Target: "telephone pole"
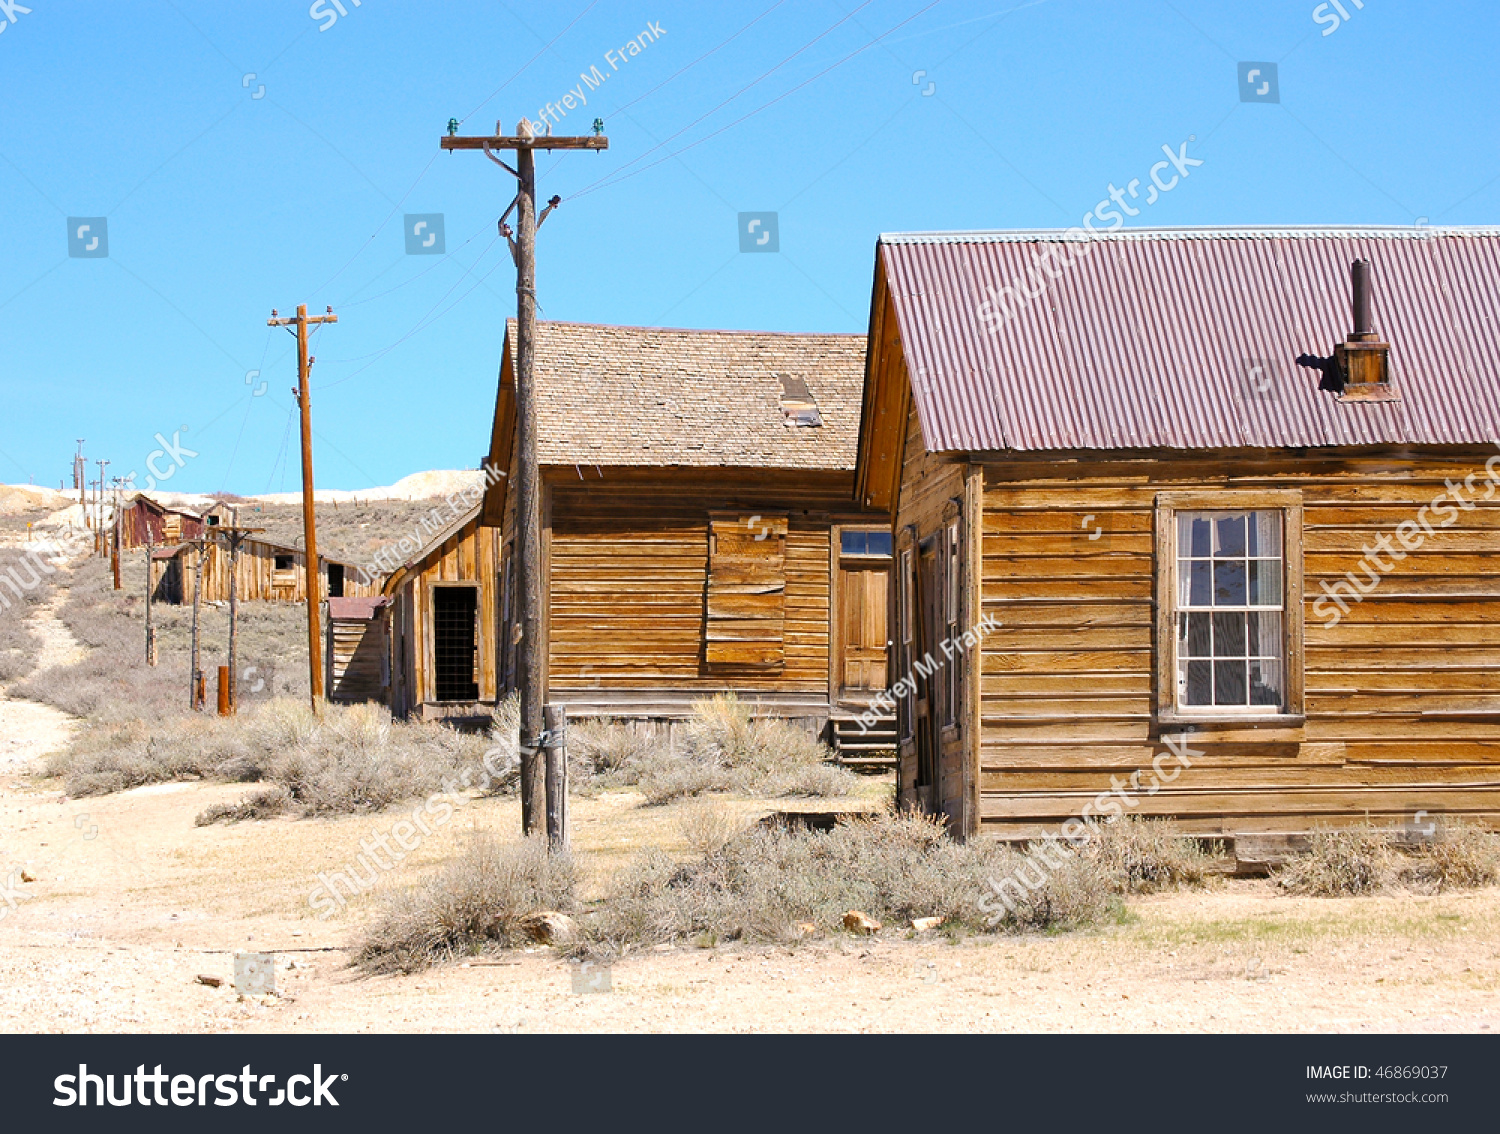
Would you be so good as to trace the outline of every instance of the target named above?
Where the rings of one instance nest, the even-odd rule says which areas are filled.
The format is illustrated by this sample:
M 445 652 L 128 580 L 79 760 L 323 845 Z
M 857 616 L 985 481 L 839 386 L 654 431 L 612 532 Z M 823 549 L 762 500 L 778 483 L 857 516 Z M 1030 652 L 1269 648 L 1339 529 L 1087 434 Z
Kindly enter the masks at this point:
M 99 481 L 98 504 L 96 520 L 96 555 L 103 557 L 107 554 L 107 541 L 104 532 L 104 513 L 106 493 L 106 481 L 105 472 L 110 460 L 96 459 L 95 463 L 99 469 Z
M 540 834 L 548 818 L 546 772 L 543 766 L 545 665 L 540 634 L 543 618 L 540 541 L 539 479 L 534 382 L 534 352 L 536 331 L 535 232 L 560 201 L 555 196 L 538 218 L 535 205 L 535 150 L 607 150 L 606 136 L 564 136 L 536 135 L 530 123 L 523 119 L 514 135 L 505 135 L 499 122 L 493 136 L 457 136 L 455 122 L 439 144 L 443 150 L 479 150 L 518 180 L 518 193 L 511 207 L 517 210 L 518 232 L 512 247 L 517 269 L 518 336 L 516 374 L 517 427 L 519 431 L 519 466 L 516 479 L 518 537 L 516 574 L 522 629 L 518 653 L 518 684 L 520 688 L 520 743 L 523 832 L 527 835 Z M 495 152 L 515 150 L 516 168 L 504 163 Z M 500 221 L 501 232 L 508 237 L 509 207 Z M 547 830 L 555 844 L 562 832 Z
M 300 405 L 305 545 L 305 572 L 307 593 L 311 700 L 313 712 L 319 714 L 324 693 L 320 625 L 320 563 L 317 551 L 311 426 L 310 419 L 310 368 L 316 360 L 308 355 L 308 326 L 339 321 L 329 306 L 324 316 L 308 317 L 306 304 L 300 304 L 294 318 L 279 318 L 274 308 L 267 324 L 271 326 L 295 326 L 298 346 L 299 368 L 299 386 L 294 392 Z

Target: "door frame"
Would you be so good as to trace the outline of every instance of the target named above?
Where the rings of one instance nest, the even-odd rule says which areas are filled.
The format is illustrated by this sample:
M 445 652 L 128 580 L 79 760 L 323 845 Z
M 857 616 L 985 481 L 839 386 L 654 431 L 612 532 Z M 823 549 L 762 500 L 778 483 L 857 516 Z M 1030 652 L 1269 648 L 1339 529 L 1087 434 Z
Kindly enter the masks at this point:
M 897 630 L 892 615 L 897 575 L 898 556 L 895 537 L 887 525 L 851 522 L 830 527 L 829 617 L 828 628 L 828 696 L 830 708 L 838 706 L 843 688 L 844 658 L 843 654 L 844 630 L 843 621 L 847 613 L 842 602 L 842 578 L 845 561 L 872 566 L 883 562 L 887 573 L 887 624 L 885 689 L 889 689 L 892 679 L 891 673 L 897 646 L 896 638 Z M 892 552 L 888 555 L 844 555 L 842 551 L 843 533 L 847 531 L 878 532 L 892 536 Z

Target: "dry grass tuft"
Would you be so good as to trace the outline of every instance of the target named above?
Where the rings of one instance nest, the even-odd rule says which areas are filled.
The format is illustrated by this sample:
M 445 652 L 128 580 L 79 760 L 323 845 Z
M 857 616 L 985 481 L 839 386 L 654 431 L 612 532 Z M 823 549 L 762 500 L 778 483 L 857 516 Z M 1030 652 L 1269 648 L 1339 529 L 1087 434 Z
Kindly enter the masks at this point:
M 1012 850 L 983 840 L 961 845 L 950 838 L 939 819 L 889 813 L 846 821 L 830 832 L 757 827 L 733 837 L 699 863 L 684 866 L 659 853 L 648 855 L 618 878 L 611 896 L 585 919 L 584 930 L 596 950 L 612 951 L 676 940 L 793 941 L 805 936 L 796 927 L 809 922 L 824 934 L 841 932 L 843 914 L 854 908 L 889 926 L 906 925 L 915 917 L 942 916 L 951 933 L 1073 928 L 1103 920 L 1120 908 L 1106 876 L 1096 865 L 1081 859 L 1072 861 L 1029 894 L 1027 902 L 996 917 L 988 900 L 990 879 L 1010 873 L 1020 859 Z
M 119 791 L 149 783 L 185 779 L 212 779 L 236 782 L 269 781 L 285 790 L 288 809 L 304 815 L 377 811 L 397 801 L 444 791 L 493 786 L 487 768 L 499 769 L 506 764 L 504 739 L 460 733 L 440 725 L 394 721 L 377 705 L 327 706 L 319 717 L 300 701 L 276 700 L 231 718 L 186 716 L 151 725 L 138 721 L 92 731 L 72 748 L 51 758 L 50 771 L 65 776 L 67 794 L 79 796 Z
M 730 693 L 695 702 L 676 752 L 669 752 L 665 740 L 610 721 L 581 722 L 569 727 L 570 774 L 577 789 L 588 793 L 604 787 L 635 785 L 653 805 L 715 792 L 727 792 L 754 797 L 835 797 L 849 794 L 858 782 L 850 772 L 829 763 L 831 752 L 802 728 L 777 718 L 754 718 L 752 709 Z
M 1291 857 L 1278 873 L 1277 884 L 1289 893 L 1310 896 L 1352 896 L 1372 894 L 1383 888 L 1394 870 L 1394 855 L 1389 832 L 1366 826 L 1318 830 L 1312 834 L 1307 852 Z
M 489 835 L 476 835 L 463 854 L 415 888 L 393 896 L 355 948 L 354 963 L 370 973 L 413 972 L 455 956 L 476 954 L 487 947 L 521 945 L 526 939 L 519 921 L 529 914 L 541 911 L 571 912 L 574 908 L 579 869 L 570 855 L 549 854 L 544 838 L 501 845 Z
M 1403 858 L 1398 875 L 1400 884 L 1421 893 L 1441 893 L 1454 890 L 1476 889 L 1500 883 L 1500 837 L 1473 823 L 1457 822 L 1446 825 L 1436 840 L 1421 847 L 1418 853 Z
M 1169 821 L 1130 817 L 1118 822 L 1101 825 L 1089 851 L 1122 893 L 1147 893 L 1202 885 L 1212 877 L 1215 860 Z
M 679 829 L 689 847 L 701 855 L 708 856 L 715 854 L 744 829 L 745 825 L 723 801 L 708 799 L 696 799 L 688 802 L 679 820 Z
M 227 823 L 268 819 L 284 813 L 291 809 L 292 803 L 290 795 L 284 787 L 278 786 L 257 792 L 237 802 L 215 804 L 206 809 L 195 818 L 195 825 L 200 827 L 222 822 Z
M 1372 894 L 1386 889 L 1403 888 L 1422 893 L 1436 893 L 1489 886 L 1500 882 L 1500 836 L 1472 823 L 1459 821 L 1446 825 L 1433 841 L 1409 845 L 1398 844 L 1394 831 L 1365 826 L 1315 831 L 1307 851 L 1290 859 L 1278 873 L 1278 884 L 1289 893 L 1311 896 L 1336 897 Z

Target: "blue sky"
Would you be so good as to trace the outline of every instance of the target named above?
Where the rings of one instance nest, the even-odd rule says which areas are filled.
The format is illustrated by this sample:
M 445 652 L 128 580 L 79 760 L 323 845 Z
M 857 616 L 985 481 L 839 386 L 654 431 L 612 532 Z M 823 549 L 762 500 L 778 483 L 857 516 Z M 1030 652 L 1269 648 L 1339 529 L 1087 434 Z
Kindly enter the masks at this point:
M 864 332 L 876 235 L 883 231 L 1067 226 L 1182 143 L 1203 164 L 1128 223 L 1162 225 L 1297 223 L 1470 224 L 1500 221 L 1498 7 L 1492 2 L 1341 1 L 1349 19 L 1312 0 L 1035 0 L 1031 3 L 899 0 L 755 0 L 714 4 L 375 0 L 319 0 L 7 0 L 0 42 L 0 350 L 0 481 L 57 485 L 68 473 L 75 440 L 143 483 L 158 432 L 194 451 L 164 488 L 249 494 L 298 487 L 291 336 L 265 327 L 270 309 L 333 305 L 341 320 L 315 336 L 314 413 L 319 487 L 368 488 L 426 468 L 474 467 L 487 444 L 503 321 L 514 309 L 514 272 L 495 226 L 515 183 L 478 153 L 439 154 L 437 140 L 451 116 L 479 134 L 560 101 L 594 66 L 609 77 L 556 130 L 583 133 L 603 117 L 611 150 L 539 157 L 540 195 L 565 199 L 539 235 L 538 295 L 544 318 L 644 325 Z M 446 255 L 405 254 L 405 214 L 443 214 Z M 739 212 L 776 212 L 779 252 L 739 252 Z M 107 258 L 68 256 L 69 217 L 107 218 Z M 1280 103 L 1241 101 L 1239 62 L 1277 63 Z M 617 66 L 607 58 L 652 26 L 663 33 Z

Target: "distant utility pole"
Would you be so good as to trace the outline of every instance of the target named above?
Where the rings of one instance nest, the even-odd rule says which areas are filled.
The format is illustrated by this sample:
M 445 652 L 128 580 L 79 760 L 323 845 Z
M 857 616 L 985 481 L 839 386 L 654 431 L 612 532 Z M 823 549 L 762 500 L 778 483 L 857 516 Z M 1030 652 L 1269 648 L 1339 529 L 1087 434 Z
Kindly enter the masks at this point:
M 320 619 L 320 563 L 317 550 L 311 425 L 310 420 L 310 368 L 315 360 L 308 355 L 308 325 L 337 322 L 338 318 L 328 306 L 324 316 L 308 318 L 306 304 L 301 304 L 294 318 L 280 318 L 274 308 L 268 326 L 296 326 L 299 362 L 299 387 L 293 391 L 300 405 L 301 419 L 303 493 L 311 697 L 313 712 L 320 713 L 324 691 L 321 654 Z
M 95 462 L 99 469 L 99 476 L 98 505 L 96 523 L 96 555 L 102 558 L 107 554 L 107 542 L 104 530 L 103 512 L 105 503 L 106 478 L 105 473 L 109 460 L 99 459 Z
M 263 528 L 245 528 L 220 524 L 213 529 L 214 535 L 224 537 L 229 547 L 228 575 L 229 609 L 228 665 L 221 668 L 219 692 L 219 715 L 234 715 L 238 708 L 238 684 L 237 622 L 238 610 L 238 569 L 241 545 L 249 536 L 263 532 Z M 199 570 L 201 575 L 202 564 L 200 560 Z
M 114 499 L 111 544 L 111 562 L 114 590 L 122 590 L 120 551 L 121 553 L 121 527 L 123 521 L 121 503 L 121 478 L 117 477 L 113 479 Z
M 545 771 L 543 766 L 545 658 L 541 651 L 540 629 L 543 619 L 540 542 L 539 482 L 534 383 L 534 352 L 536 332 L 535 261 L 535 231 L 561 200 L 554 196 L 539 218 L 535 210 L 535 150 L 607 150 L 607 136 L 537 136 L 529 122 L 522 120 L 515 135 L 505 135 L 499 122 L 494 136 L 457 136 L 457 123 L 450 123 L 450 134 L 439 139 L 442 150 L 480 150 L 518 180 L 518 194 L 500 221 L 502 235 L 510 236 L 505 220 L 516 207 L 519 231 L 512 248 L 517 268 L 518 337 L 516 375 L 517 425 L 519 432 L 519 468 L 516 482 L 518 535 L 517 578 L 522 626 L 518 655 L 518 682 L 520 689 L 520 742 L 523 833 L 539 835 L 548 816 Z M 516 169 L 503 162 L 494 151 L 515 150 Z M 548 830 L 555 844 L 562 833 Z
M 149 667 L 157 666 L 158 655 L 153 615 L 153 593 L 154 551 L 155 547 L 153 531 L 148 524 L 145 563 L 145 577 L 146 583 L 145 606 L 146 660 Z
M 74 489 L 79 492 L 79 502 L 81 507 L 86 507 L 85 487 L 86 473 L 86 464 L 83 452 L 84 439 L 76 439 L 78 447 L 73 463 L 73 471 Z

